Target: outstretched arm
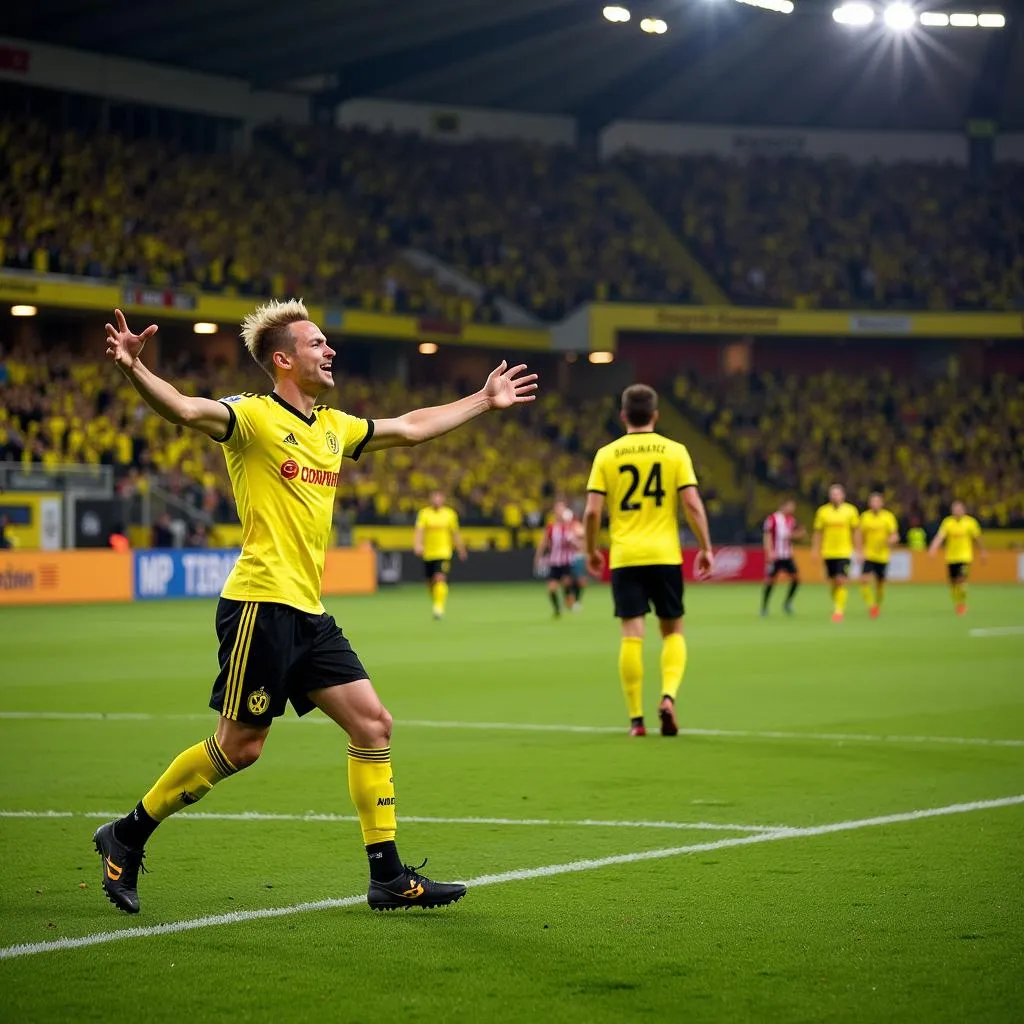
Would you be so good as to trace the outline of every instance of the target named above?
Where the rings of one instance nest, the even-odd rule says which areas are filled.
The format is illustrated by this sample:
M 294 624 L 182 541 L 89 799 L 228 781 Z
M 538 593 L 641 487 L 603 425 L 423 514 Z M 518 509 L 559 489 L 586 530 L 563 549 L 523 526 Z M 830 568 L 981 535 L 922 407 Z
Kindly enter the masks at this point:
M 537 374 L 522 375 L 527 368 L 524 363 L 509 369 L 504 359 L 490 374 L 483 388 L 475 394 L 445 405 L 418 409 L 397 418 L 374 420 L 374 433 L 365 450 L 372 451 L 395 447 L 416 445 L 448 433 L 491 409 L 503 409 L 514 405 L 534 401 Z
M 107 322 L 107 354 L 132 384 L 146 403 L 163 418 L 174 424 L 187 426 L 202 432 L 215 439 L 222 440 L 228 432 L 231 413 L 224 404 L 204 398 L 182 395 L 177 389 L 144 366 L 139 359 L 145 344 L 158 330 L 157 325 L 151 325 L 138 336 L 130 332 L 121 309 L 115 309 L 116 327 Z

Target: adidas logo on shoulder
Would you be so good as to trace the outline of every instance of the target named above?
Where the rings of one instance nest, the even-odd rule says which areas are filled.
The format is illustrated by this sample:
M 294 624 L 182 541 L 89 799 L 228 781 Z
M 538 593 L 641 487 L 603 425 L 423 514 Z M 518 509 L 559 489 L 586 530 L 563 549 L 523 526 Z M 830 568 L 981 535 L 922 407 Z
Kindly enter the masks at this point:
M 293 432 L 289 432 L 284 439 L 284 443 L 296 446 L 298 446 L 298 442 Z

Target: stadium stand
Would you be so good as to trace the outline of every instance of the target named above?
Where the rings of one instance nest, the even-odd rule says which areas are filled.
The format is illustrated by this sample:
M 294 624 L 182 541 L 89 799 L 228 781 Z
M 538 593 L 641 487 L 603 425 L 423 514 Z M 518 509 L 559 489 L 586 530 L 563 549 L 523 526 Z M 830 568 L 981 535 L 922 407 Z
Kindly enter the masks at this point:
M 744 163 L 712 156 L 689 157 L 628 153 L 616 158 L 620 166 L 632 177 L 736 303 L 804 308 L 975 309 L 1004 310 L 1024 307 L 1024 248 L 1019 197 L 1024 193 L 1024 166 L 998 164 L 985 179 L 974 178 L 965 166 L 907 163 L 859 166 L 842 159 L 819 161 L 796 157 L 752 159 Z
M 131 140 L 114 133 L 86 136 L 69 131 L 57 132 L 38 120 L 0 119 L 0 267 L 108 279 L 124 279 L 159 287 L 198 287 L 205 291 L 257 296 L 301 294 L 309 298 L 330 298 L 349 306 L 383 312 L 425 313 L 459 321 L 474 316 L 474 303 L 400 260 L 386 230 L 366 208 L 348 203 L 336 193 L 313 191 L 292 161 L 257 143 L 246 155 L 191 153 L 151 140 Z
M 905 520 L 912 515 L 933 524 L 943 517 L 951 499 L 960 497 L 984 523 L 996 527 L 1024 523 L 1024 467 L 1019 456 L 1024 442 L 1024 379 L 1001 373 L 987 379 L 897 378 L 885 372 L 865 375 L 823 373 L 806 376 L 762 373 L 676 387 L 692 417 L 735 456 L 740 472 L 750 472 L 774 487 L 821 501 L 831 482 L 844 482 L 852 501 L 864 505 L 871 489 L 883 489 L 893 510 Z

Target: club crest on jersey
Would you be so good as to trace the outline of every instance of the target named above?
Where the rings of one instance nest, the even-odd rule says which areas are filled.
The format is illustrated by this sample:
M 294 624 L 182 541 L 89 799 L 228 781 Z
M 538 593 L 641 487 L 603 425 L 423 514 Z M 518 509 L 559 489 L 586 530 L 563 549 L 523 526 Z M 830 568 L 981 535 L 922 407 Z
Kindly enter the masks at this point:
M 337 436 L 332 431 L 328 430 L 325 435 L 328 447 L 331 453 L 337 455 L 340 451 L 340 446 Z

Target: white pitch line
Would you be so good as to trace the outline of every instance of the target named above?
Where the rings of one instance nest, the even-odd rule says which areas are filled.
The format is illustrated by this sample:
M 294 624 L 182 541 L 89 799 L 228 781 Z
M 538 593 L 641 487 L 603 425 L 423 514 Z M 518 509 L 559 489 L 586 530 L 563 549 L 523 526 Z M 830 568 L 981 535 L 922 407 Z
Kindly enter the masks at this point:
M 1024 625 L 1016 626 L 993 627 L 987 628 L 973 628 L 969 630 L 969 636 L 977 638 L 1024 635 Z
M 772 730 L 742 730 L 703 728 L 680 728 L 680 735 L 729 739 L 814 741 L 836 743 L 857 742 L 864 743 L 925 745 L 929 744 L 1018 748 L 1024 748 L 1024 739 L 891 734 L 824 733 Z M 624 734 L 623 727 L 546 723 L 530 723 L 439 720 L 397 720 L 396 727 L 482 731 L 596 734 Z M 212 713 L 157 714 L 125 712 L 0 711 L 0 719 L 13 721 L 52 720 L 115 722 L 182 720 L 212 721 Z M 331 720 L 321 715 L 303 719 L 287 716 L 277 720 L 287 726 L 302 722 L 314 725 L 334 725 Z
M 784 830 L 789 826 L 776 826 L 702 822 L 644 821 L 588 819 L 569 820 L 536 818 L 466 817 L 448 817 L 400 815 L 400 823 L 470 825 L 518 826 L 657 829 L 689 831 L 716 831 L 766 833 Z M 186 811 L 176 816 L 175 820 L 266 822 L 358 823 L 358 816 L 318 812 L 296 813 L 247 811 L 243 812 L 216 812 Z M 122 816 L 117 811 L 70 811 L 0 810 L 0 819 L 56 819 L 79 818 L 108 820 Z
M 701 843 L 515 870 L 476 877 L 465 883 L 472 887 L 501 884 L 599 869 L 607 867 L 655 860 L 793 838 L 809 837 L 1024 804 L 1024 794 L 1009 797 L 954 804 L 941 807 L 838 822 L 819 826 L 783 829 Z M 241 911 L 149 926 L 139 926 L 76 937 L 0 947 L 0 960 L 82 948 L 132 938 L 143 938 L 321 910 L 344 908 L 362 903 L 366 899 L 362 894 L 343 898 L 332 898 L 280 907 Z

